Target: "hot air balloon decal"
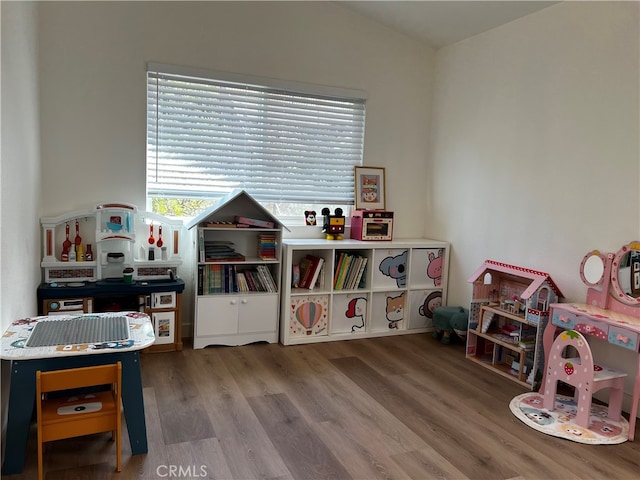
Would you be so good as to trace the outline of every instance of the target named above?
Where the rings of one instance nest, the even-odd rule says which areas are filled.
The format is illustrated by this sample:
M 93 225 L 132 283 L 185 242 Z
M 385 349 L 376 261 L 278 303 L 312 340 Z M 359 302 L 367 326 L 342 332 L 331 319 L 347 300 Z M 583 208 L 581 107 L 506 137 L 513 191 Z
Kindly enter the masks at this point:
M 307 336 L 311 334 L 313 330 L 313 328 L 319 320 L 323 312 L 323 308 L 320 304 L 312 302 L 307 302 L 299 306 L 295 314 L 297 321 L 305 327 Z
M 290 329 L 290 334 L 302 336 L 309 335 L 316 335 L 322 332 L 326 332 L 327 314 L 327 305 L 328 301 L 325 295 L 315 297 L 306 297 L 298 299 L 291 304 L 292 310 Z

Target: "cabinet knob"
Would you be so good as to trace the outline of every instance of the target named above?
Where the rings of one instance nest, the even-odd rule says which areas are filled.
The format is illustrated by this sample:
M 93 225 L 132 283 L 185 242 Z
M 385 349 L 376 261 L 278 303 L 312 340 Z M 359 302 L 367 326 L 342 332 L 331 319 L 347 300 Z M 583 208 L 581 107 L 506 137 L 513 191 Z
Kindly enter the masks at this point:
M 246 299 L 242 299 L 241 302 L 243 304 L 247 304 L 248 302 L 248 300 Z
M 231 300 L 230 303 L 232 305 L 236 305 L 237 303 L 237 301 L 235 300 Z

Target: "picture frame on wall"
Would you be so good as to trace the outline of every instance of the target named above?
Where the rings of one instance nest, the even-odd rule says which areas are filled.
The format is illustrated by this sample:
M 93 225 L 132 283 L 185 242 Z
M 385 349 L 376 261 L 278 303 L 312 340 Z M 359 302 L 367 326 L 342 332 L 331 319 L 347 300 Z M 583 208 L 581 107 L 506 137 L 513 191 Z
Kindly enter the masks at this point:
M 385 184 L 385 169 L 381 167 L 360 167 L 356 166 L 354 171 L 355 187 L 355 209 L 360 210 L 385 210 L 385 197 L 386 193 Z

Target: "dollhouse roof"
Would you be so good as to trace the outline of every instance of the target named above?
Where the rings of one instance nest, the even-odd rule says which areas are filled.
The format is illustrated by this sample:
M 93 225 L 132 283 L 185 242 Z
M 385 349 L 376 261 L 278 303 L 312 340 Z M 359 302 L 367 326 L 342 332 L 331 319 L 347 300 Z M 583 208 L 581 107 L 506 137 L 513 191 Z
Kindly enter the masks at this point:
M 499 272 L 521 278 L 526 278 L 532 280 L 531 284 L 527 287 L 521 295 L 521 299 L 528 299 L 546 282 L 558 297 L 564 297 L 561 292 L 548 273 L 538 271 L 517 266 L 507 264 L 490 260 L 486 260 L 471 276 L 467 282 L 474 282 L 486 273 L 492 271 Z
M 249 194 L 243 190 L 234 190 L 223 198 L 216 204 L 202 212 L 185 224 L 188 230 L 204 221 L 210 221 L 229 222 L 234 220 L 235 216 L 242 216 L 269 221 L 277 225 L 287 228 L 263 206 Z

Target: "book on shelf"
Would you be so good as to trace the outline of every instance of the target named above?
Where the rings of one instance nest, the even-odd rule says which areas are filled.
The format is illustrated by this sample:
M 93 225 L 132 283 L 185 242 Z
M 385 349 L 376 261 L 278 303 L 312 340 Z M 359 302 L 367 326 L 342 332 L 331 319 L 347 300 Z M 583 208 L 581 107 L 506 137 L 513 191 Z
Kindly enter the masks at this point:
M 536 341 L 535 342 L 535 337 L 533 338 L 523 338 L 518 341 L 518 346 L 523 349 L 527 351 L 534 350 Z
M 203 240 L 203 246 L 200 253 L 201 262 L 210 262 L 233 261 L 241 261 L 245 259 L 245 256 L 234 250 L 232 242 L 224 241 L 211 241 Z
M 357 256 L 353 258 L 350 269 L 347 273 L 347 278 L 345 282 L 345 289 L 351 290 L 355 288 L 355 284 L 356 278 L 360 268 L 360 266 L 364 258 Z
M 366 278 L 365 274 L 368 261 L 368 257 L 364 257 L 363 260 L 362 264 L 359 271 L 358 276 L 355 283 L 355 287 L 353 288 L 365 288 L 366 286 Z
M 267 288 L 267 291 L 271 293 L 276 293 L 278 290 L 274 279 L 269 268 L 265 265 L 260 265 L 256 267 L 259 274 L 260 274 Z
M 198 261 L 200 262 L 204 262 L 205 260 L 204 245 L 204 233 L 201 229 L 198 232 Z
M 369 258 L 350 253 L 341 252 L 337 263 L 334 275 L 334 290 L 353 290 L 358 288 L 362 283 L 362 281 L 368 260 Z
M 368 260 L 367 257 L 358 257 L 355 265 L 354 266 L 353 275 L 351 276 L 348 288 L 352 290 L 359 288 L 366 266 Z
M 260 275 L 257 270 L 250 270 L 249 273 L 253 278 L 258 291 L 261 292 L 268 292 L 269 290 L 263 279 Z
M 253 227 L 268 228 L 275 228 L 275 224 L 270 221 L 241 216 L 235 216 L 235 222 Z
M 197 272 L 198 277 L 197 290 L 197 295 L 203 295 L 204 293 L 204 267 L 202 266 L 198 266 L 198 274 Z
M 244 272 L 244 273 L 248 286 L 249 291 L 258 291 L 258 287 L 255 283 L 254 277 L 251 275 L 251 271 L 248 270 Z
M 238 287 L 238 291 L 241 292 L 248 292 L 249 290 L 247 282 L 245 276 L 243 272 L 237 272 L 236 275 L 236 280 Z
M 258 237 L 258 256 L 263 260 L 274 260 L 277 258 L 276 249 L 277 245 L 276 234 L 259 234 Z
M 307 255 L 300 261 L 301 274 L 303 277 L 300 286 L 302 288 L 313 289 L 317 281 L 321 268 L 324 263 L 324 258 L 312 255 Z M 302 274 L 302 269 L 304 265 L 304 274 Z
M 348 270 L 350 264 L 352 259 L 351 255 L 345 254 L 340 266 L 336 283 L 333 287 L 337 290 L 342 290 L 343 288 L 345 275 Z
M 200 265 L 198 268 L 198 282 L 197 289 L 198 295 L 220 294 L 242 292 L 264 292 L 277 293 L 277 287 L 274 279 L 268 267 L 264 265 L 259 265 L 252 269 L 246 269 L 239 272 L 236 265 L 216 264 L 209 265 Z
M 306 256 L 301 259 L 299 263 L 300 275 L 299 288 L 306 288 L 305 286 L 309 280 L 309 276 L 311 273 L 311 260 L 310 256 Z
M 298 264 L 293 264 L 292 267 L 292 285 L 290 285 L 294 288 L 298 288 L 300 284 L 301 279 L 300 276 L 300 265 Z
M 344 260 L 345 254 L 344 252 L 339 252 L 341 253 L 336 252 L 336 264 L 333 279 L 333 286 L 335 290 L 338 280 L 339 273 L 342 267 L 342 264 Z
M 203 227 L 214 228 L 238 228 L 238 224 L 233 222 L 215 221 L 211 221 L 204 223 Z
M 318 259 L 312 263 L 313 272 L 312 273 L 311 279 L 307 288 L 313 290 L 317 282 L 324 264 L 324 258 L 320 257 L 315 257 Z

